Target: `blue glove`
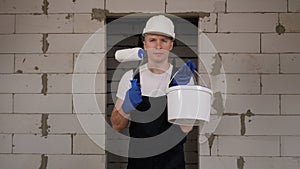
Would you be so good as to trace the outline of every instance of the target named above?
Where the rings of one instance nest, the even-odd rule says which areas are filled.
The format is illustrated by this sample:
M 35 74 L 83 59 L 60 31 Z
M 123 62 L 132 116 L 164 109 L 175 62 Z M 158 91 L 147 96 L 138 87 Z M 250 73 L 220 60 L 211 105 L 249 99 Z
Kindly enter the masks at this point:
M 174 79 L 173 80 L 173 84 L 174 86 L 181 85 L 185 85 L 189 83 L 191 78 L 192 77 L 195 70 L 196 65 L 191 60 L 187 60 L 185 64 L 181 67 L 175 75 Z
M 142 102 L 142 98 L 140 86 L 137 82 L 137 79 L 134 79 L 130 81 L 131 83 L 131 87 L 126 93 L 125 98 L 122 105 L 122 108 L 125 113 L 128 114 L 138 106 L 138 104 Z

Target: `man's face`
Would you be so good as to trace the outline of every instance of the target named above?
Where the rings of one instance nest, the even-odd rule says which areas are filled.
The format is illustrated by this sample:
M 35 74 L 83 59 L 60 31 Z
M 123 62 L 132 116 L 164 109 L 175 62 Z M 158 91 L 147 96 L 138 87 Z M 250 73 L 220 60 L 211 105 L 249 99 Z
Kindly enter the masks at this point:
M 149 60 L 155 62 L 159 63 L 160 62 L 165 61 L 168 59 L 169 51 L 173 49 L 173 42 L 170 37 L 168 37 L 163 35 L 153 34 L 146 34 L 144 40 L 144 49 L 147 51 L 148 57 Z

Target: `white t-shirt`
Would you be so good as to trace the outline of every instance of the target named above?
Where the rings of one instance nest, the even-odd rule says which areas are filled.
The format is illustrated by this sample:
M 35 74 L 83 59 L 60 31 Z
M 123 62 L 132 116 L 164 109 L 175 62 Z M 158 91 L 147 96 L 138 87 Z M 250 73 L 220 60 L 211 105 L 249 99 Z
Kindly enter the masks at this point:
M 166 90 L 169 85 L 170 81 L 170 78 L 172 74 L 173 65 L 170 64 L 169 69 L 165 72 L 161 74 L 157 74 L 153 73 L 148 69 L 147 64 L 145 64 L 140 67 L 140 77 L 141 91 L 143 96 L 156 97 L 166 95 Z M 122 77 L 118 86 L 118 88 L 116 96 L 122 100 L 124 100 L 127 90 L 131 87 L 130 80 L 132 80 L 133 71 L 131 70 L 125 73 Z M 189 83 L 190 84 L 194 84 L 192 77 Z

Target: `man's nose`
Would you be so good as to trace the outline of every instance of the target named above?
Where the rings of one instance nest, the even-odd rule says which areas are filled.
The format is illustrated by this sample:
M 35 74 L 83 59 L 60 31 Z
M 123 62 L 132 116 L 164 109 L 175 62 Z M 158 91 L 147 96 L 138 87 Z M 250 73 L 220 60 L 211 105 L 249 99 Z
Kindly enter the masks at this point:
M 161 49 L 162 48 L 161 41 L 158 40 L 156 43 L 156 49 Z

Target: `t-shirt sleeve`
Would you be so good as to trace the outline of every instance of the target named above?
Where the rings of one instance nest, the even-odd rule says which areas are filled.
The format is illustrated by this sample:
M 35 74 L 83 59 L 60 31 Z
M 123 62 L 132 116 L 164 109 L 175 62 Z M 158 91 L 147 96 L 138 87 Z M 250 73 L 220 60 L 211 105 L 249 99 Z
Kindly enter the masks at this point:
M 133 74 L 132 70 L 128 71 L 122 76 L 122 77 L 119 83 L 117 92 L 116 97 L 117 97 L 122 100 L 124 100 L 127 90 L 130 88 L 130 80 L 132 80 L 132 74 Z

